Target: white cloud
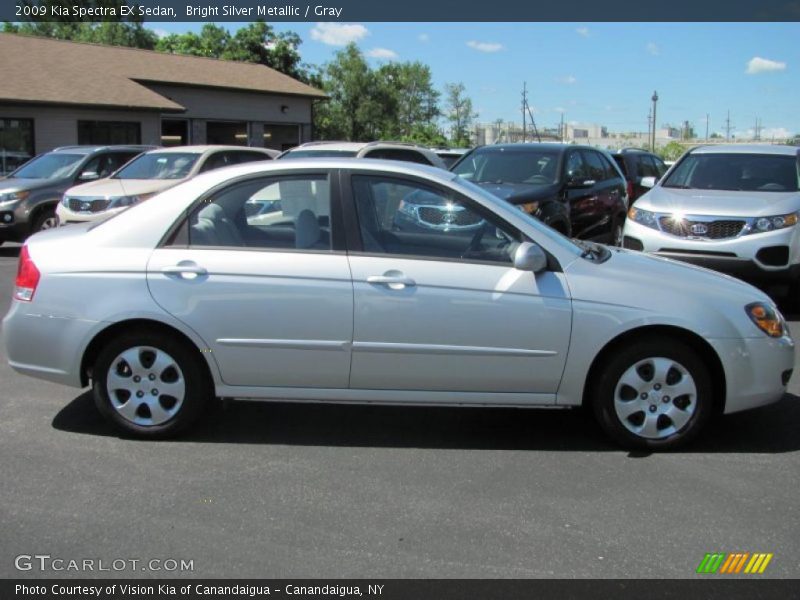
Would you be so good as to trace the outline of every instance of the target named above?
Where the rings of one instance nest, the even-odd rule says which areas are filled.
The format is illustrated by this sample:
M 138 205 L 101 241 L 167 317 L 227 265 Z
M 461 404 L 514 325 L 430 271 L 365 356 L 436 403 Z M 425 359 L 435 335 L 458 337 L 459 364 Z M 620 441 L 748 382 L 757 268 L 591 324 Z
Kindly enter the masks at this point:
M 426 33 L 422 33 L 417 36 L 418 41 L 423 42 L 421 43 L 426 43 L 430 41 L 430 35 Z
M 648 42 L 646 45 L 646 51 L 650 54 L 656 56 L 660 54 L 660 49 L 658 45 L 656 43 L 652 42 Z
M 580 27 L 575 30 L 577 34 L 578 34 L 583 37 L 589 37 L 590 33 L 588 28 L 586 27 Z
M 566 109 L 562 107 L 557 107 L 553 109 L 556 112 L 561 113 L 565 113 L 566 111 Z
M 764 72 L 778 71 L 782 71 L 786 69 L 786 63 L 762 58 L 760 57 L 753 57 L 747 64 L 746 74 L 756 74 Z
M 346 24 L 321 22 L 316 24 L 311 30 L 311 38 L 316 41 L 319 41 L 327 45 L 342 46 L 358 41 L 370 34 L 367 28 L 359 24 Z
M 563 83 L 561 84 L 571 85 L 575 84 L 577 82 L 577 78 L 572 75 L 568 75 L 558 79 L 558 82 Z
M 398 54 L 392 50 L 384 48 L 377 47 L 369 50 L 365 53 L 369 57 L 384 60 L 394 60 L 398 58 Z
M 499 43 L 484 42 L 480 42 L 472 40 L 466 43 L 467 46 L 478 51 L 488 53 L 492 53 L 497 52 L 504 49 L 503 45 Z

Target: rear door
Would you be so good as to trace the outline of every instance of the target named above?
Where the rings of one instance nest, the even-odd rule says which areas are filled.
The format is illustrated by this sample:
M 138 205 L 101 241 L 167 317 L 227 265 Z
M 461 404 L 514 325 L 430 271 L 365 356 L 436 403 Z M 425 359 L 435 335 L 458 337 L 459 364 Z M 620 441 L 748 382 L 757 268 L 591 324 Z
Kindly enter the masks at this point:
M 228 185 L 195 206 L 168 243 L 154 251 L 148 266 L 148 281 L 151 293 L 160 306 L 200 335 L 219 366 L 223 382 L 231 386 L 274 387 L 346 388 L 349 380 L 353 314 L 353 289 L 343 242 L 336 195 L 331 193 L 331 172 L 321 171 L 302 174 L 262 177 Z

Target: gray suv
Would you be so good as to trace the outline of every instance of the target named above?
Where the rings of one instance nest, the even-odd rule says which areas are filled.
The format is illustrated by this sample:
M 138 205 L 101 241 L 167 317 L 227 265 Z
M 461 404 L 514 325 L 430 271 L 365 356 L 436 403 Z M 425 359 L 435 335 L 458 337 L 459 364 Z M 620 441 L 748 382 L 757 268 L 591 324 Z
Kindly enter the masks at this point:
M 64 192 L 72 186 L 108 176 L 137 155 L 156 146 L 127 145 L 123 146 L 69 146 L 61 147 L 35 157 L 9 174 L 6 178 L 0 179 L 0 244 L 6 241 L 24 241 L 30 234 L 56 226 L 55 209 Z

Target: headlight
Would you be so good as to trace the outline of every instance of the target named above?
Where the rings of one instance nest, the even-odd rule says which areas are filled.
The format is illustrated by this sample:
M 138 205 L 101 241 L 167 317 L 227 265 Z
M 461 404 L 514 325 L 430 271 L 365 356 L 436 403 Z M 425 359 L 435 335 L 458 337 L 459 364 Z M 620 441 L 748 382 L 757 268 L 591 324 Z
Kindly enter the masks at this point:
M 797 224 L 798 220 L 798 213 L 789 213 L 791 214 L 783 215 L 762 217 L 756 218 L 747 234 L 753 234 L 766 232 L 791 227 Z
M 69 199 L 67 195 L 66 194 L 62 196 L 61 204 L 66 207 L 68 207 L 69 203 Z
M 771 337 L 776 338 L 782 337 L 786 332 L 783 317 L 779 312 L 766 303 L 760 302 L 748 304 L 744 309 L 754 324 L 766 334 Z
M 135 204 L 140 200 L 139 196 L 121 196 L 109 198 L 109 202 L 108 209 L 117 208 L 131 206 Z
M 628 218 L 635 222 L 651 228 L 657 229 L 658 227 L 655 213 L 632 206 L 628 212 Z
M 10 202 L 14 202 L 24 200 L 30 196 L 31 191 L 19 191 L 2 194 L 0 194 L 0 204 Z

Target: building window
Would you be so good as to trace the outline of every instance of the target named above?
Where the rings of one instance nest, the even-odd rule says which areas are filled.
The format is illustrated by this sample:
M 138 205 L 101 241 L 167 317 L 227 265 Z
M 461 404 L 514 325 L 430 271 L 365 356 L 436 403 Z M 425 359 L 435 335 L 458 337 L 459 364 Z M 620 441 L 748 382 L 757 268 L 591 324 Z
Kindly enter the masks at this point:
M 263 128 L 263 146 L 265 147 L 282 151 L 287 150 L 296 146 L 300 143 L 300 133 L 298 125 L 269 124 L 265 124 Z
M 228 122 L 208 121 L 206 124 L 206 139 L 208 144 L 231 145 L 237 145 L 248 146 L 248 128 L 246 122 Z
M 189 144 L 189 121 L 184 119 L 162 119 L 161 124 L 161 145 L 165 147 L 183 146 Z
M 0 176 L 6 175 L 31 158 L 34 154 L 33 119 L 17 119 L 0 117 Z
M 78 121 L 78 144 L 87 145 L 141 144 L 141 124 L 137 122 L 93 121 Z

